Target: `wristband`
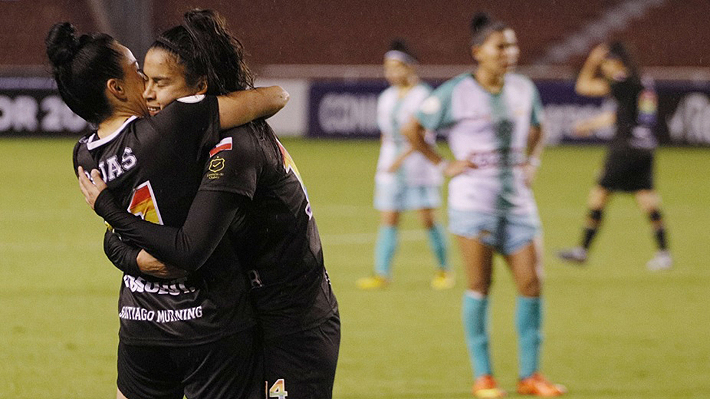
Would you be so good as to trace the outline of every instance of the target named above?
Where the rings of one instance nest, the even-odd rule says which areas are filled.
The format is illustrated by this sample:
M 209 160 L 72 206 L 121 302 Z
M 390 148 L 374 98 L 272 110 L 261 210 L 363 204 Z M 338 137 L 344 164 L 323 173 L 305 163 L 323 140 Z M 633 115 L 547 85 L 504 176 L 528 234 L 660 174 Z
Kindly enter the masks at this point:
M 538 157 L 530 156 L 532 157 L 528 157 L 527 163 L 532 166 L 537 167 L 538 167 L 541 165 L 541 161 Z

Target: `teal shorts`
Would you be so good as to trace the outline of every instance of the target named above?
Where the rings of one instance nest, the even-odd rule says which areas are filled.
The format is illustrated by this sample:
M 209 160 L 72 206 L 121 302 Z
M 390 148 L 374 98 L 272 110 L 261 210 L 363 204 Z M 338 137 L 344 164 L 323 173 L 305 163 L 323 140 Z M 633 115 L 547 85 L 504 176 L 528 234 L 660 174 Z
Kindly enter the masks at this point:
M 400 211 L 426 209 L 435 209 L 441 207 L 441 195 L 439 186 L 410 186 L 398 181 L 393 181 L 385 183 L 377 182 L 375 187 L 374 208 L 380 211 Z
M 492 247 L 498 252 L 504 255 L 510 255 L 516 252 L 534 240 L 541 233 L 541 225 L 537 213 L 524 215 L 512 214 L 498 215 L 474 211 L 464 211 L 449 209 L 449 231 L 453 234 L 477 240 L 488 246 Z

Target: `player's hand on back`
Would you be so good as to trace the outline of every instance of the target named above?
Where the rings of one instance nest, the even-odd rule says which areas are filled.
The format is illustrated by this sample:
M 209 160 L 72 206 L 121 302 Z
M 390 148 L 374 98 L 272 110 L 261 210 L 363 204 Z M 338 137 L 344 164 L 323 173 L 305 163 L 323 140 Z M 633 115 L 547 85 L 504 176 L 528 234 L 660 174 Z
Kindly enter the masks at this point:
M 99 194 L 108 187 L 102 179 L 98 169 L 93 169 L 90 173 L 90 177 L 80 165 L 78 168 L 78 175 L 80 188 L 84 196 L 87 203 L 94 210 L 94 205 Z
M 170 265 L 165 264 L 144 250 L 141 250 L 137 256 L 137 263 L 142 273 L 156 277 L 166 279 L 175 279 L 185 277 L 189 274 L 186 271 Z

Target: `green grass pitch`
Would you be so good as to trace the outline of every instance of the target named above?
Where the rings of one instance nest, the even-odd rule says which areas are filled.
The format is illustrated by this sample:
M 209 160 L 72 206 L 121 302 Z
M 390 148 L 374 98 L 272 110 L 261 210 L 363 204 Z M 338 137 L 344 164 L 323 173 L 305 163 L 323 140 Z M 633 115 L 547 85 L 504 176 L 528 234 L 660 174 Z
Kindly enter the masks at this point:
M 649 224 L 628 195 L 614 197 L 587 266 L 574 268 L 555 259 L 556 250 L 578 242 L 587 193 L 603 158 L 602 147 L 559 147 L 547 149 L 535 188 L 544 229 L 545 247 L 545 337 L 542 362 L 544 372 L 551 380 L 568 385 L 568 398 L 710 398 L 710 242 L 709 237 L 710 159 L 707 150 L 664 148 L 657 155 L 657 185 L 662 197 L 676 267 L 671 272 L 651 273 L 644 267 L 654 250 Z M 103 223 L 85 204 L 71 170 L 72 140 L 44 139 L 2 139 L 0 147 L 0 398 L 26 399 L 49 398 L 115 398 L 117 327 L 117 296 L 121 276 L 103 256 L 101 245 Z M 451 244 L 451 259 L 458 276 L 456 288 L 436 293 L 427 286 L 435 264 L 415 214 L 404 214 L 400 247 L 394 261 L 395 282 L 382 292 L 357 291 L 354 280 L 370 273 L 378 216 L 372 208 L 373 175 L 378 148 L 376 141 L 316 141 L 284 139 L 306 182 L 324 245 L 326 261 L 341 308 L 343 338 L 335 389 L 336 399 L 457 399 L 469 398 L 472 379 L 460 321 L 463 274 L 457 248 Z M 517 344 L 513 325 L 514 287 L 504 264 L 497 260 L 492 298 L 492 353 L 498 382 L 514 396 L 517 373 Z

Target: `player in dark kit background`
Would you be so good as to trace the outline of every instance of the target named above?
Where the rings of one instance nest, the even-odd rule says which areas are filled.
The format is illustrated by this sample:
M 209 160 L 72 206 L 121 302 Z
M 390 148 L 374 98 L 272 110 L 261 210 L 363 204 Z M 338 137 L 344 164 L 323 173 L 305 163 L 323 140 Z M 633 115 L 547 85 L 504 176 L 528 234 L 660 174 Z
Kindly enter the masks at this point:
M 67 22 L 53 26 L 46 40 L 48 54 L 61 96 L 74 112 L 98 127 L 97 131 L 81 139 L 74 149 L 74 168 L 98 169 L 124 207 L 156 223 L 182 224 L 190 205 L 190 197 L 197 189 L 208 150 L 217 140 L 220 128 L 228 128 L 274 113 L 285 105 L 287 94 L 277 87 L 220 97 L 197 96 L 177 102 L 155 118 L 142 118 L 148 111 L 142 96 L 144 81 L 134 57 L 129 50 L 106 34 L 90 34 L 76 37 L 74 28 Z M 127 264 L 119 297 L 120 337 L 118 357 L 118 397 L 147 398 L 250 398 L 257 394 L 252 375 L 254 359 L 253 313 L 247 301 L 246 282 L 232 251 L 215 243 L 213 256 L 198 270 L 188 276 L 183 272 L 179 278 L 161 279 L 141 272 L 136 265 L 137 251 L 133 251 L 133 260 Z
M 611 96 L 616 102 L 616 113 L 608 112 L 583 123 L 577 127 L 578 134 L 589 134 L 594 130 L 614 124 L 616 132 L 609 145 L 603 174 L 598 183 L 590 192 L 588 201 L 589 213 L 580 246 L 559 252 L 559 256 L 565 260 L 580 263 L 586 262 L 588 251 L 601 223 L 605 206 L 614 192 L 633 192 L 638 205 L 648 216 L 653 228 L 658 250 L 655 255 L 647 264 L 648 270 L 664 270 L 672 267 L 672 259 L 667 247 L 665 227 L 660 209 L 660 197 L 654 188 L 653 179 L 654 148 L 658 145 L 653 131 L 656 121 L 657 96 L 650 81 L 642 80 L 637 63 L 630 48 L 622 42 L 598 45 L 589 55 L 579 75 L 575 88 L 578 94 L 591 97 Z
M 251 293 L 263 339 L 265 393 L 267 397 L 298 398 L 331 398 L 340 340 L 340 325 L 337 306 L 325 268 L 320 240 L 306 191 L 294 162 L 267 124 L 252 124 L 223 133 L 221 142 L 210 152 L 211 157 L 205 167 L 202 182 L 185 224 L 179 229 L 146 223 L 126 212 L 114 202 L 110 193 L 105 191 L 95 200 L 103 186 L 99 176 L 94 171 L 96 187 L 87 179 L 82 179 L 82 188 L 89 202 L 123 237 L 140 246 L 166 263 L 188 270 L 200 264 L 210 253 L 215 232 L 225 232 L 241 264 L 247 268 L 252 288 Z M 162 45 L 151 49 L 146 57 L 145 71 L 149 78 L 147 94 L 154 89 L 156 99 L 166 100 L 162 93 L 168 87 L 157 87 L 153 81 L 170 75 L 170 82 L 177 82 L 180 78 L 170 74 L 170 60 L 166 58 L 155 63 L 151 60 L 159 52 L 171 52 L 183 56 L 188 53 L 179 47 L 171 48 Z M 186 20 L 182 25 L 191 30 L 191 37 L 206 45 L 220 41 L 220 37 L 212 37 L 216 31 L 229 35 L 225 29 L 205 29 Z M 228 74 L 220 62 L 214 61 L 215 76 L 221 79 Z M 208 82 L 208 91 L 230 86 L 221 82 Z M 159 38 L 158 43 L 176 42 Z M 114 240 L 117 248 L 125 244 Z M 153 68 L 154 64 L 168 68 Z M 153 104 L 149 95 L 148 105 Z

